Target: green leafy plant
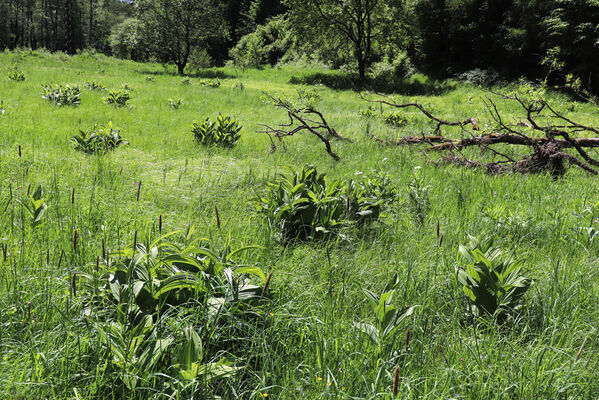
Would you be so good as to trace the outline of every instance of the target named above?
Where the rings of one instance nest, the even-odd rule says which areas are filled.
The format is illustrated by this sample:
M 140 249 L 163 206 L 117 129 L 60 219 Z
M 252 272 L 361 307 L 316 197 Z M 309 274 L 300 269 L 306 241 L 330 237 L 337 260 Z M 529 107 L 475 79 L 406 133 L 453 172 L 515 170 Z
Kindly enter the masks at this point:
M 107 104 L 112 104 L 117 107 L 121 107 L 125 106 L 130 99 L 130 95 L 128 91 L 124 90 L 110 90 L 107 96 L 103 98 L 103 102 Z
M 349 180 L 326 181 L 324 173 L 318 173 L 315 167 L 306 164 L 300 171 L 289 169 L 289 175 L 280 174 L 272 181 L 268 182 L 266 192 L 254 201 L 258 213 L 263 215 L 271 228 L 276 230 L 284 243 L 293 240 L 316 240 L 325 239 L 339 232 L 340 228 L 354 223 L 359 224 L 373 221 L 379 218 L 383 204 L 389 202 L 395 195 L 395 190 L 391 185 L 387 176 L 377 172 L 373 178 L 360 182 Z
M 182 80 L 181 78 L 180 85 L 188 86 L 191 85 L 191 79 L 188 77 L 184 77 Z
M 359 110 L 358 114 L 362 117 L 370 119 L 370 118 L 374 118 L 376 114 L 376 110 L 375 110 L 374 106 L 369 106 L 368 108 Z
M 125 83 L 121 84 L 121 90 L 130 91 L 135 91 L 135 88 L 128 84 L 128 83 Z
M 183 99 L 181 98 L 169 98 L 169 106 L 170 108 L 175 110 L 179 108 L 183 103 Z
M 75 150 L 90 154 L 107 153 L 122 145 L 129 143 L 120 136 L 120 129 L 114 128 L 111 120 L 106 126 L 98 124 L 95 124 L 85 130 L 86 131 L 80 130 L 79 135 L 75 136 L 70 139 L 74 146 Z
M 408 184 L 408 205 L 415 220 L 419 226 L 423 226 L 429 210 L 430 206 L 429 194 L 430 186 L 426 184 L 421 172 L 421 167 L 415 167 L 413 174 L 412 179 Z
M 42 89 L 42 97 L 50 102 L 56 106 L 78 106 L 80 103 L 80 98 L 81 92 L 79 86 L 75 85 L 73 86 L 69 85 L 57 84 L 52 85 L 44 85 Z
M 213 88 L 218 88 L 222 85 L 221 84 L 220 80 L 216 79 L 209 80 L 207 79 L 203 79 L 199 81 L 199 83 L 201 86 Z
M 86 89 L 94 91 L 102 91 L 106 90 L 106 87 L 102 84 L 96 81 L 87 81 L 89 82 L 85 82 L 84 87 Z
M 16 66 L 14 68 L 9 70 L 8 75 L 7 75 L 10 80 L 19 81 L 24 81 L 26 78 L 24 73 Z
M 522 298 L 533 283 L 531 279 L 522 275 L 523 260 L 514 260 L 512 256 L 505 256 L 500 248 L 491 247 L 492 243 L 481 244 L 479 240 L 471 236 L 468 246 L 460 245 L 459 251 L 467 262 L 466 268 L 456 268 L 457 279 L 478 316 L 492 316 L 502 323 L 508 316 L 519 309 L 522 304 Z
M 239 139 L 242 126 L 235 120 L 230 117 L 219 114 L 216 120 L 212 122 L 210 118 L 208 118 L 202 123 L 194 122 L 192 126 L 192 132 L 196 141 L 202 145 L 216 145 L 226 147 L 233 147 Z
M 37 228 L 41 223 L 46 210 L 48 208 L 42 187 L 39 185 L 33 194 L 27 196 L 26 200 L 19 200 L 19 202 L 27 212 L 30 217 L 31 225 L 33 229 Z
M 416 305 L 401 309 L 393 304 L 396 288 L 399 282 L 398 274 L 395 274 L 389 281 L 383 289 L 381 294 L 379 295 L 366 288 L 362 287 L 361 288 L 372 308 L 375 322 L 371 323 L 360 322 L 353 325 L 368 336 L 377 347 L 377 353 L 378 357 L 389 354 L 394 347 L 395 341 L 395 333 L 405 319 L 412 315 Z
M 406 116 L 402 113 L 398 112 L 391 112 L 389 113 L 384 113 L 382 116 L 385 123 L 392 126 L 396 127 L 400 127 L 406 125 L 408 122 L 408 117 Z
M 155 80 L 156 79 L 152 76 L 145 76 L 145 80 L 148 82 L 154 82 Z
M 6 110 L 6 106 L 4 101 L 0 101 L 0 115 L 1 115 L 5 114 Z

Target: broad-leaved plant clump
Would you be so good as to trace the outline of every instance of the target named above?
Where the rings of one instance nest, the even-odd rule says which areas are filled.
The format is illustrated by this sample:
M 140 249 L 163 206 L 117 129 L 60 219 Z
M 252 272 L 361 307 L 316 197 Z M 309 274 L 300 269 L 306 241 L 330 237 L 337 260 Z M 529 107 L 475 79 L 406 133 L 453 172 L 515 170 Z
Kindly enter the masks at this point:
M 192 132 L 196 141 L 200 144 L 209 146 L 214 145 L 230 148 L 234 146 L 241 136 L 240 132 L 242 128 L 238 121 L 234 120 L 229 116 L 224 116 L 220 114 L 214 122 L 209 117 L 203 123 L 195 122 L 192 125 Z
M 201 79 L 199 83 L 201 86 L 213 88 L 218 88 L 222 85 L 221 84 L 220 80 L 216 79 L 209 80 L 207 79 Z
M 216 251 L 192 236 L 192 228 L 181 242 L 172 239 L 181 236 L 179 231 L 156 237 L 148 230 L 141 240 L 105 257 L 103 262 L 76 274 L 84 280 L 81 290 L 86 319 L 100 340 L 105 359 L 118 373 L 120 390 L 131 391 L 142 386 L 153 387 L 165 374 L 177 377 L 169 388 L 174 397 L 186 396 L 189 385 L 208 385 L 212 380 L 230 377 L 239 370 L 223 353 L 244 358 L 243 341 L 229 344 L 214 343 L 220 331 L 239 326 L 245 315 L 262 313 L 270 298 L 269 280 L 260 268 L 235 262 L 241 252 L 257 248 L 252 246 L 231 251 L 227 245 L 223 251 Z M 250 278 L 257 284 L 250 284 Z
M 19 81 L 24 81 L 26 77 L 24 73 L 16 66 L 14 68 L 9 70 L 8 75 L 7 75 L 10 80 Z
M 94 81 L 88 81 L 84 83 L 84 88 L 88 90 L 97 91 L 102 91 L 106 90 L 106 87 L 102 84 L 100 82 Z
M 183 99 L 181 98 L 169 98 L 169 106 L 170 108 L 175 110 L 179 108 L 183 103 Z
M 299 172 L 289 168 L 289 175 L 281 174 L 267 184 L 266 191 L 254 201 L 258 213 L 263 215 L 270 227 L 282 242 L 289 242 L 295 240 L 320 240 L 329 238 L 339 233 L 342 227 L 354 224 L 364 224 L 379 219 L 384 204 L 389 203 L 397 194 L 387 175 L 377 172 L 363 181 L 345 180 L 332 181 L 325 179 L 325 173 L 319 173 L 312 165 L 305 165 Z
M 466 245 L 460 245 L 459 251 L 466 261 L 465 268 L 456 268 L 457 279 L 470 302 L 477 316 L 492 316 L 499 322 L 505 321 L 508 317 L 521 308 L 522 304 L 522 298 L 533 283 L 531 279 L 523 275 L 522 268 L 524 264 L 523 260 L 516 260 L 510 255 L 505 255 L 501 248 L 493 247 L 491 243 L 482 244 L 477 238 L 470 236 L 470 243 Z
M 78 135 L 75 136 L 70 139 L 74 146 L 75 150 L 90 154 L 107 153 L 115 149 L 119 146 L 128 144 L 129 143 L 120 136 L 120 129 L 114 128 L 111 120 L 106 126 L 98 124 L 93 125 L 84 131 L 80 130 Z
M 81 92 L 78 85 L 70 85 L 58 84 L 50 85 L 48 84 L 43 86 L 42 91 L 42 98 L 46 99 L 55 106 L 78 106 L 80 103 Z
M 116 89 L 118 90 L 110 90 L 107 96 L 103 98 L 103 102 L 107 104 L 111 104 L 117 107 L 121 107 L 125 106 L 130 99 L 130 95 L 128 91 L 124 90 Z

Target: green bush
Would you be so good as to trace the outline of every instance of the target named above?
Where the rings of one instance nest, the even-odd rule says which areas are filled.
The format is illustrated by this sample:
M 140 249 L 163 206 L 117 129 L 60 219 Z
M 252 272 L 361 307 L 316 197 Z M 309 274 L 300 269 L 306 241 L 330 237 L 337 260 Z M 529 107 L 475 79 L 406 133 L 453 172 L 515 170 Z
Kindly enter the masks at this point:
M 128 91 L 124 90 L 110 90 L 107 96 L 103 98 L 103 102 L 107 104 L 112 104 L 117 107 L 121 107 L 125 106 L 130 99 L 130 95 Z
M 228 116 L 219 115 L 214 122 L 208 118 L 202 123 L 194 122 L 192 126 L 192 132 L 196 141 L 202 145 L 216 145 L 230 148 L 235 146 L 241 135 L 240 134 L 242 127 L 237 121 Z
M 457 279 L 478 316 L 493 316 L 500 322 L 505 321 L 508 316 L 519 309 L 522 304 L 522 298 L 532 284 L 532 280 L 522 275 L 523 260 L 514 260 L 512 256 L 504 256 L 501 249 L 491 247 L 491 242 L 485 245 L 480 243 L 478 239 L 471 236 L 468 246 L 460 245 L 459 251 L 463 255 L 467 262 L 466 268 L 457 268 L 456 273 Z
M 183 103 L 183 99 L 179 98 L 169 98 L 169 106 L 170 108 L 175 110 L 179 108 Z
M 127 144 L 129 143 L 120 136 L 120 129 L 114 128 L 111 121 L 106 126 L 95 124 L 84 131 L 80 129 L 79 135 L 75 136 L 70 139 L 74 146 L 75 150 L 90 154 L 106 153 L 115 149 L 121 145 Z
M 384 113 L 382 116 L 385 123 L 392 126 L 396 127 L 400 127 L 406 125 L 409 121 L 407 116 L 400 112 L 390 112 L 388 113 Z
M 206 79 L 202 79 L 199 83 L 201 86 L 213 88 L 218 88 L 221 86 L 221 82 L 217 79 L 210 79 L 212 80 Z
M 80 103 L 80 98 L 81 92 L 79 86 L 75 85 L 71 86 L 69 85 L 57 84 L 52 85 L 44 85 L 42 89 L 42 97 L 50 102 L 56 106 L 78 106 Z
M 318 173 L 315 167 L 306 164 L 300 171 L 289 169 L 290 175 L 279 174 L 274 180 L 267 183 L 266 193 L 254 200 L 258 213 L 264 216 L 270 227 L 279 235 L 279 239 L 284 242 L 295 240 L 317 240 L 326 239 L 338 233 L 343 226 L 368 223 L 378 219 L 384 204 L 389 202 L 394 198 L 396 193 L 387 175 L 376 172 L 369 178 L 360 182 L 349 180 L 326 181 L 324 173 Z

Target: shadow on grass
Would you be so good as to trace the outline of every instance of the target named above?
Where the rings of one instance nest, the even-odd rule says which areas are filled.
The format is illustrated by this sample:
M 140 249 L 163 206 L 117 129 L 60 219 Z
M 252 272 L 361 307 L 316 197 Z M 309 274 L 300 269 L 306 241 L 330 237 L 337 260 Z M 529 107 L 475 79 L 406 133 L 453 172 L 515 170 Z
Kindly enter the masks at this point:
M 446 93 L 455 89 L 456 84 L 452 82 L 433 80 L 421 74 L 416 74 L 408 78 L 404 79 L 374 78 L 367 77 L 365 80 L 360 80 L 358 74 L 340 73 L 330 72 L 332 73 L 315 73 L 303 76 L 295 76 L 290 79 L 289 83 L 293 84 L 310 85 L 322 85 L 337 90 L 352 90 L 357 91 L 368 90 L 383 93 L 396 93 L 408 95 L 440 95 Z
M 237 76 L 218 69 L 210 68 L 206 69 L 203 69 L 187 73 L 180 77 L 189 77 L 211 79 L 232 79 L 237 78 Z M 146 75 L 156 75 L 179 76 L 175 70 L 157 70 L 152 71 L 144 70 L 139 70 L 135 72 Z

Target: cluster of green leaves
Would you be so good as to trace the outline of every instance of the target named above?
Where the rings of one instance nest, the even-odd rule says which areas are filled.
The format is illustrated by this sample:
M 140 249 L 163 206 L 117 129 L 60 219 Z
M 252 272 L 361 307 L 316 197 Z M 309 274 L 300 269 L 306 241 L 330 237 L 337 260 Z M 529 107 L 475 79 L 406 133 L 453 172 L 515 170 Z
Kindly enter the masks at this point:
M 281 174 L 267 184 L 266 192 L 254 200 L 257 212 L 264 216 L 271 229 L 275 229 L 281 241 L 288 242 L 295 240 L 317 240 L 326 239 L 338 233 L 343 226 L 368 223 L 378 219 L 384 205 L 392 200 L 396 194 L 388 176 L 377 171 L 368 179 L 359 182 L 348 180 L 326 181 L 324 173 L 319 173 L 312 165 L 305 165 L 299 172 L 289 168 L 289 175 Z
M 228 247 L 218 253 L 202 244 L 202 240 L 192 239 L 193 229 L 191 227 L 181 244 L 171 241 L 180 232 L 174 232 L 155 238 L 148 230 L 142 243 L 135 243 L 111 255 L 92 272 L 81 271 L 77 274 L 84 279 L 84 313 L 91 320 L 101 342 L 105 359 L 118 374 L 123 391 L 135 390 L 141 386 L 155 387 L 161 375 L 177 378 L 168 385 L 174 396 L 189 398 L 189 392 L 194 393 L 198 386 L 205 386 L 216 379 L 229 377 L 238 370 L 222 353 L 209 349 L 217 329 L 222 329 L 227 322 L 226 315 L 237 310 L 248 312 L 268 301 L 269 293 L 266 276 L 259 268 L 238 263 L 233 260 L 242 252 L 256 247 L 245 247 L 231 252 Z M 250 276 L 261 282 L 261 287 L 249 283 Z
M 467 262 L 466 268 L 456 268 L 457 278 L 478 316 L 492 316 L 502 323 L 522 306 L 522 298 L 532 284 L 532 280 L 522 274 L 523 260 L 514 260 L 513 256 L 505 256 L 500 248 L 492 247 L 492 242 L 482 243 L 474 237 L 470 236 L 470 243 L 465 246 L 461 244 L 459 250 Z
M 404 114 L 400 112 L 390 112 L 388 113 L 384 113 L 382 116 L 384 122 L 389 125 L 396 127 L 400 127 L 406 125 L 409 121 L 408 117 Z
M 88 81 L 83 85 L 85 89 L 96 91 L 102 91 L 106 90 L 106 87 L 101 83 L 94 80 L 92 81 Z
M 5 104 L 3 100 L 0 100 L 0 115 L 2 115 L 6 112 L 6 108 Z
M 81 91 L 78 85 L 66 85 L 60 84 L 48 85 L 48 84 L 43 86 L 42 91 L 42 97 L 50 102 L 56 106 L 78 106 L 80 102 Z
M 24 73 L 16 66 L 13 69 L 9 70 L 8 75 L 7 75 L 10 80 L 19 81 L 24 81 L 26 77 Z
M 183 103 L 183 99 L 181 98 L 169 98 L 169 106 L 170 108 L 175 110 L 179 108 Z
M 214 122 L 209 117 L 203 123 L 195 122 L 192 125 L 192 132 L 196 141 L 202 145 L 214 145 L 233 148 L 241 136 L 240 132 L 242 128 L 238 121 L 234 120 L 229 116 L 224 116 L 220 114 Z
M 221 84 L 220 80 L 216 79 L 203 79 L 199 81 L 199 83 L 201 86 L 213 88 L 218 88 L 222 85 Z
M 26 211 L 30 218 L 31 225 L 32 229 L 37 228 L 41 223 L 46 210 L 48 208 L 42 187 L 39 185 L 33 194 L 28 194 L 26 200 L 19 200 L 19 202 L 23 207 Z
M 185 77 L 181 79 L 180 84 L 181 85 L 187 86 L 191 85 L 191 79 L 189 77 Z
M 423 226 L 430 209 L 430 202 L 429 195 L 430 185 L 427 185 L 422 173 L 421 167 L 416 167 L 413 172 L 412 179 L 408 184 L 408 197 L 407 204 L 416 222 L 419 226 Z
M 362 117 L 370 119 L 370 118 L 374 118 L 376 115 L 376 111 L 374 107 L 375 106 L 370 106 L 365 109 L 363 109 L 359 110 L 358 114 Z
M 116 89 L 118 90 L 110 90 L 107 96 L 103 97 L 103 102 L 107 104 L 112 104 L 117 107 L 121 107 L 125 106 L 130 99 L 130 95 L 128 91 L 124 90 Z
M 75 150 L 90 154 L 94 154 L 107 153 L 115 149 L 119 146 L 128 144 L 129 143 L 120 136 L 120 129 L 114 128 L 111 120 L 106 126 L 98 124 L 95 124 L 85 130 L 79 130 L 79 134 L 70 139 L 74 146 Z

